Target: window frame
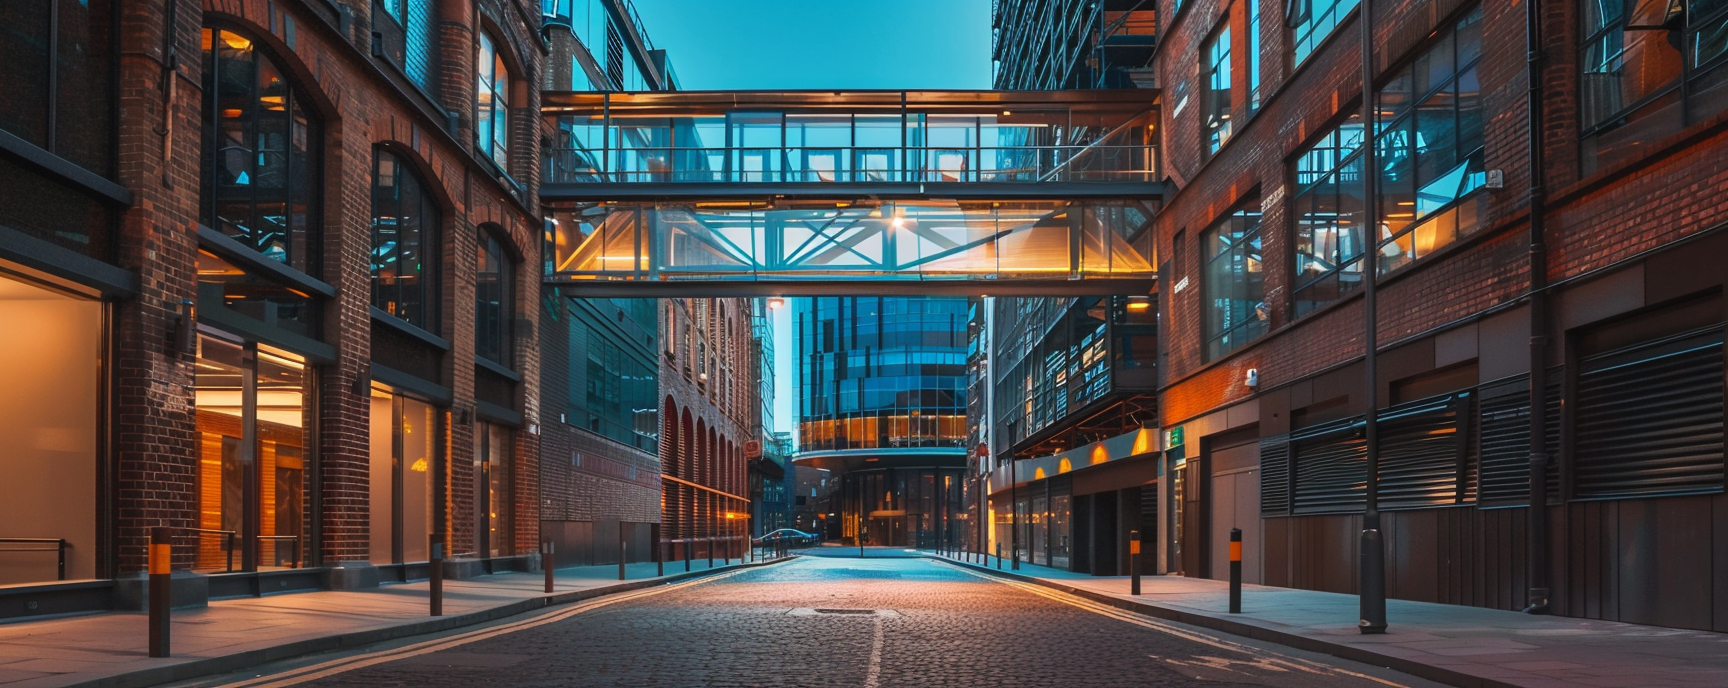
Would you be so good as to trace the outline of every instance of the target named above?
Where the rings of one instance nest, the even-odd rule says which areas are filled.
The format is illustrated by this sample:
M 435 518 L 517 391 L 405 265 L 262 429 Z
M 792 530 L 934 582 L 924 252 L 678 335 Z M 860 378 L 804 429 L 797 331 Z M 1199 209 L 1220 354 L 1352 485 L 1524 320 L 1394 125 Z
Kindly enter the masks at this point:
M 1318 50 L 1335 32 L 1337 28 L 1351 12 L 1359 8 L 1361 0 L 1285 0 L 1285 14 L 1286 22 L 1291 31 L 1289 36 L 1292 52 L 1292 65 L 1300 65 L 1314 55 Z M 1316 35 L 1316 30 L 1321 22 L 1329 22 L 1324 34 Z M 1315 12 L 1315 6 L 1322 2 L 1326 4 L 1324 11 Z M 1348 7 L 1339 8 L 1347 3 Z
M 1699 35 L 1714 24 L 1723 26 L 1722 31 L 1728 34 L 1728 4 L 1718 7 L 1708 16 L 1698 20 L 1692 13 L 1693 0 L 1681 0 L 1684 4 L 1683 23 L 1677 30 L 1661 24 L 1643 25 L 1631 23 L 1636 7 L 1622 7 L 1621 14 L 1594 30 L 1588 25 L 1589 13 L 1579 12 L 1579 38 L 1577 46 L 1578 70 L 1577 75 L 1581 109 L 1587 117 L 1590 113 L 1582 102 L 1589 99 L 1588 76 L 1592 74 L 1609 74 L 1613 72 L 1592 72 L 1590 54 L 1599 42 L 1616 33 L 1668 31 L 1680 35 L 1679 46 L 1669 45 L 1678 52 L 1679 73 L 1669 82 L 1593 122 L 1579 119 L 1580 138 L 1587 139 L 1629 124 L 1652 113 L 1640 112 L 1677 93 L 1677 106 L 1682 128 L 1708 118 L 1691 116 L 1692 84 L 1719 70 L 1728 69 L 1728 50 L 1724 50 L 1700 63 L 1695 60 Z M 1623 37 L 1610 62 L 1619 63 L 1627 48 Z M 1662 46 L 1666 41 L 1655 41 L 1652 45 Z M 1728 88 L 1728 84 L 1718 84 L 1716 88 Z
M 1270 314 L 1266 303 L 1264 245 L 1265 231 L 1264 216 L 1257 193 L 1240 202 L 1201 232 L 1202 260 L 1200 266 L 1201 281 L 1199 288 L 1201 315 L 1202 360 L 1208 363 L 1224 358 L 1263 336 L 1270 330 Z M 1220 312 L 1215 303 L 1220 296 L 1213 287 L 1213 268 L 1226 256 L 1233 263 L 1239 258 L 1242 263 L 1242 275 L 1259 273 L 1259 292 L 1253 316 L 1226 328 L 1222 322 L 1214 322 Z M 1253 229 L 1239 232 L 1240 238 L 1225 250 L 1215 251 L 1211 248 L 1217 236 L 1241 218 L 1252 218 Z M 1231 280 L 1237 289 L 1245 285 L 1245 280 Z M 1229 298 L 1231 302 L 1249 300 L 1245 298 Z M 1251 268 L 1252 262 L 1259 262 L 1259 270 Z M 1239 340 L 1231 341 L 1239 332 L 1244 334 Z
M 479 231 L 475 283 L 475 356 L 510 369 L 514 364 L 514 348 L 513 323 L 516 312 L 515 283 L 517 271 L 517 263 L 508 243 L 496 229 L 483 227 Z M 491 283 L 498 291 L 499 300 L 493 306 L 497 310 L 494 315 L 496 331 L 484 332 L 487 319 L 484 312 L 488 307 L 485 294 L 487 282 L 481 278 L 489 272 L 497 274 Z M 494 349 L 493 355 L 488 355 L 487 348 L 481 344 L 487 336 L 496 337 L 490 348 Z M 487 270 L 490 261 L 496 261 L 496 270 Z
M 441 298 L 444 208 L 433 189 L 409 156 L 392 146 L 379 146 L 374 148 L 371 188 L 372 192 L 371 221 L 369 227 L 370 250 L 369 258 L 370 305 L 406 324 L 435 335 L 440 331 L 442 308 Z M 428 223 L 423 219 L 418 222 L 419 248 L 422 254 L 415 280 L 421 314 L 418 318 L 407 317 L 387 306 L 402 301 L 401 297 L 385 298 L 382 292 L 379 274 L 385 264 L 377 262 L 380 249 L 380 164 L 386 155 L 394 161 L 396 182 L 393 203 L 397 218 L 402 217 L 402 179 L 409 179 L 419 188 L 419 208 L 434 220 Z M 399 251 L 392 262 L 399 264 L 402 259 Z M 401 289 L 400 283 L 391 286 Z M 402 244 L 398 237 L 397 246 Z
M 1369 242 L 1359 236 L 1356 240 L 1357 252 L 1352 256 L 1334 255 L 1332 267 L 1309 279 L 1302 279 L 1302 262 L 1305 256 L 1300 252 L 1303 216 L 1300 207 L 1302 201 L 1329 178 L 1341 178 L 1352 165 L 1358 166 L 1356 183 L 1360 185 L 1361 165 L 1366 130 L 1360 124 L 1359 107 L 1352 105 L 1344 109 L 1346 115 L 1327 128 L 1326 132 L 1299 150 L 1289 163 L 1291 188 L 1297 190 L 1289 195 L 1290 249 L 1291 283 L 1288 310 L 1292 319 L 1299 319 L 1343 298 L 1348 292 L 1342 292 L 1338 299 L 1301 311 L 1299 294 L 1343 273 L 1353 265 L 1360 266 Z M 1305 182 L 1301 165 L 1304 158 L 1321 150 L 1332 150 L 1333 163 L 1323 171 L 1310 171 L 1305 174 L 1317 176 L 1313 181 Z M 1355 121 L 1357 129 L 1354 147 L 1347 146 L 1351 139 L 1345 137 L 1345 127 Z M 1337 141 L 1335 146 L 1321 147 L 1326 141 Z M 1360 223 L 1361 217 L 1359 213 L 1355 219 Z
M 475 134 L 476 146 L 484 156 L 508 174 L 511 125 L 510 114 L 511 68 L 499 47 L 504 44 L 497 40 L 489 30 L 480 30 L 477 44 L 476 69 Z M 490 70 L 486 66 L 487 56 L 491 58 Z
M 1232 122 L 1234 73 L 1230 22 L 1226 16 L 1201 43 L 1199 82 L 1202 100 L 1203 158 L 1208 159 L 1217 154 L 1233 134 L 1234 127 Z

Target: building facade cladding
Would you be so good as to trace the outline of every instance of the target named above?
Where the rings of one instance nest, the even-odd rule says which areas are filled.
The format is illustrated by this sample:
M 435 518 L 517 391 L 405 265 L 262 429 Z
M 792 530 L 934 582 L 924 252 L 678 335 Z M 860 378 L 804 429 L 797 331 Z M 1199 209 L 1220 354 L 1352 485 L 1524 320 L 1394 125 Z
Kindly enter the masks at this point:
M 25 553 L 0 561 L 0 582 L 40 603 L 0 605 L 27 614 L 61 613 L 111 604 L 53 583 L 56 578 L 118 580 L 112 604 L 137 604 L 151 526 L 206 530 L 181 539 L 173 560 L 216 596 L 254 589 L 258 570 L 294 569 L 285 589 L 367 585 L 425 575 L 427 537 L 438 532 L 454 557 L 453 575 L 526 565 L 538 539 L 538 355 L 528 337 L 511 336 L 498 362 L 477 357 L 476 322 L 534 300 L 539 286 L 529 270 L 493 272 L 485 295 L 475 291 L 481 244 L 497 245 L 514 266 L 538 261 L 536 91 L 542 57 L 530 9 L 499 1 L 438 5 L 432 88 L 416 86 L 411 63 L 372 53 L 373 31 L 387 34 L 395 19 L 365 3 L 176 1 L 120 9 L 118 3 L 7 2 L 0 24 L 32 39 L 5 39 L 8 77 L 46 94 L 0 108 L 6 143 L 0 155 L 0 287 L 7 291 L 0 332 L 32 331 L 47 348 L 9 339 L 4 350 L 7 380 L 35 380 L 35 391 L 8 388 L 17 401 L 64 417 L 3 430 L 7 441 L 40 450 L 4 460 L 14 488 L 38 495 L 90 495 L 46 505 L 11 493 L 0 496 L 0 516 L 18 529 L 0 536 L 66 540 L 67 569 L 62 576 Z M 491 32 L 512 69 L 508 166 L 478 153 L 473 124 L 479 107 L 472 78 L 479 31 Z M 419 324 L 390 313 L 385 288 L 420 279 Z M 390 253 L 413 252 L 413 275 L 373 262 L 382 240 Z M 380 212 L 397 193 L 412 178 L 415 215 Z M 534 331 L 533 310 L 515 308 L 510 333 Z M 50 32 L 58 48 L 33 51 Z M 30 519 L 3 513 L 15 508 L 38 511 Z M 53 333 L 18 323 L 57 324 Z
M 752 354 L 751 299 L 719 298 L 715 299 L 663 299 L 658 302 L 661 339 L 658 357 L 661 404 L 660 455 L 664 473 L 661 536 L 674 542 L 672 551 L 704 556 L 710 547 L 717 552 L 736 551 L 748 534 L 747 519 L 751 512 L 744 442 L 756 437 L 758 406 L 756 360 Z M 686 551 L 680 542 L 690 542 Z
M 1166 295 L 1164 426 L 1177 445 L 1168 451 L 1160 566 L 1192 576 L 1223 577 L 1225 540 L 1232 526 L 1244 530 L 1246 581 L 1354 593 L 1366 463 L 1358 428 L 1366 411 L 1362 254 L 1376 251 L 1380 490 L 1391 597 L 1513 609 L 1525 606 L 1529 587 L 1547 588 L 1553 613 L 1685 628 L 1728 630 L 1728 608 L 1679 601 L 1728 598 L 1728 584 L 1709 567 L 1728 552 L 1723 479 L 1723 261 L 1728 258 L 1728 113 L 1722 95 L 1725 12 L 1711 3 L 1670 3 L 1666 20 L 1637 21 L 1631 3 L 1539 3 L 1538 119 L 1531 117 L 1525 5 L 1466 2 L 1373 1 L 1376 199 L 1365 204 L 1361 182 L 1361 11 L 1354 2 L 1242 3 L 1187 0 L 1161 36 L 1156 74 L 1168 93 L 1196 85 L 1203 41 L 1229 25 L 1236 78 L 1228 94 L 1234 133 L 1209 159 L 1200 107 L 1164 109 L 1167 172 L 1178 187 L 1156 221 L 1165 284 L 1186 286 Z M 1534 352 L 1542 353 L 1549 460 L 1546 520 L 1529 518 L 1530 380 Z M 1260 321 L 1243 336 L 1209 349 L 1221 308 Z M 1359 229 L 1365 208 L 1378 219 L 1372 243 Z M 1539 222 L 1543 250 L 1532 253 L 1531 222 Z M 1253 232 L 1219 229 L 1250 217 Z M 1683 544 L 1656 533 L 1692 532 Z M 1532 170 L 1533 134 L 1543 163 Z
M 828 523 L 829 534 L 854 543 L 861 535 L 867 544 L 931 546 L 956 542 L 962 532 L 960 495 L 964 480 L 967 400 L 966 359 L 967 300 L 958 298 L 883 297 L 814 297 L 796 299 L 793 320 L 798 346 L 799 460 L 834 467 L 826 500 L 840 523 Z
M 1158 17 L 1153 0 L 1000 0 L 993 3 L 992 26 L 993 33 L 992 54 L 995 65 L 994 86 L 1000 89 L 1027 90 L 1050 90 L 1098 88 L 1130 88 L 1145 77 L 1140 72 L 1147 66 L 1155 44 Z

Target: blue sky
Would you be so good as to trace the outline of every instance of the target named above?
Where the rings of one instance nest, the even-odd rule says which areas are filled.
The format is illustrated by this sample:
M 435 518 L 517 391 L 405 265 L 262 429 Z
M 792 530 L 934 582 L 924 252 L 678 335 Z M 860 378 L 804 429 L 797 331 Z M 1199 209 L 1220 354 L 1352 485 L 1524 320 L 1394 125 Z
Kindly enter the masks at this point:
M 644 26 L 656 48 L 666 49 L 682 88 L 689 90 L 855 89 L 990 89 L 990 0 L 633 0 Z M 776 380 L 775 427 L 789 432 L 794 424 L 795 347 L 788 304 L 773 314 Z
M 694 90 L 878 88 L 887 89 L 986 89 L 991 83 L 989 0 L 633 0 L 655 47 L 666 49 L 684 88 Z

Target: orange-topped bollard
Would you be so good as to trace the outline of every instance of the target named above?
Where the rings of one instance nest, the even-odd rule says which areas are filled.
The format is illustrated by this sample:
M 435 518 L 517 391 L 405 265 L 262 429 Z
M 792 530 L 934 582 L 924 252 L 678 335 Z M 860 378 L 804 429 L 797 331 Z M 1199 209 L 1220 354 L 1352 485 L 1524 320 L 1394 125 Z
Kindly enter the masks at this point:
M 1241 613 L 1242 573 L 1242 536 L 1240 528 L 1232 528 L 1229 546 L 1229 563 L 1230 567 L 1229 592 L 1229 613 Z
M 1131 595 L 1141 595 L 1141 583 L 1140 560 L 1141 549 L 1140 532 L 1132 529 L 1129 534 L 1129 565 L 1131 581 Z
M 150 657 L 168 657 L 170 653 L 170 623 L 172 564 L 172 529 L 167 527 L 151 527 L 147 569 L 149 590 L 148 611 L 148 640 Z

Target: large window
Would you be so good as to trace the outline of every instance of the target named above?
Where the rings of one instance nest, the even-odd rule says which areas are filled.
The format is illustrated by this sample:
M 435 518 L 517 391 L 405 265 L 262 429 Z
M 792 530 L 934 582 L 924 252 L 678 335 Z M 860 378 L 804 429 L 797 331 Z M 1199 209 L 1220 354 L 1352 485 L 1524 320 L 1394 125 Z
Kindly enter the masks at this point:
M 114 63 L 111 1 L 9 0 L 0 4 L 0 64 L 5 65 L 6 98 L 0 98 L 0 129 L 103 176 L 112 173 L 113 148 L 113 77 Z
M 512 538 L 511 459 L 510 430 L 502 425 L 481 422 L 476 424 L 474 448 L 474 474 L 476 481 L 476 495 L 477 529 L 481 536 L 475 547 L 482 557 L 494 557 L 507 556 L 514 553 Z
M 1359 4 L 1359 0 L 1286 0 L 1286 18 L 1292 29 L 1292 43 L 1294 47 L 1294 64 L 1301 64 L 1327 38 L 1347 14 Z
M 1482 13 L 1479 6 L 1458 20 L 1450 30 L 1379 90 L 1376 163 L 1380 171 L 1378 187 L 1381 257 L 1377 267 L 1382 275 L 1408 264 L 1479 228 L 1483 196 L 1471 194 L 1485 186 L 1483 155 L 1484 119 L 1477 65 L 1481 54 Z
M 376 153 L 373 189 L 372 243 L 371 252 L 372 304 L 383 311 L 430 332 L 437 332 L 438 294 L 437 278 L 440 214 L 429 192 L 401 158 L 386 149 Z
M 1299 317 L 1355 291 L 1362 283 L 1362 253 L 1365 243 L 1362 226 L 1361 146 L 1363 133 L 1359 116 L 1353 115 L 1323 135 L 1298 155 L 1295 161 L 1293 215 L 1295 225 L 1293 315 Z
M 476 116 L 477 146 L 502 168 L 508 170 L 509 120 L 508 101 L 510 86 L 510 75 L 496 44 L 489 34 L 482 32 L 480 36 L 480 49 L 477 64 L 477 105 Z
M 376 565 L 429 560 L 429 539 L 436 517 L 434 485 L 442 476 L 440 437 L 440 411 L 429 404 L 375 388 L 371 393 L 370 405 L 369 516 L 369 560 Z
M 318 124 L 303 107 L 302 98 L 288 83 L 286 73 L 249 38 L 228 30 L 207 27 L 202 33 L 204 62 L 204 119 L 200 221 L 271 258 L 315 276 L 319 243 L 318 157 L 321 135 Z
M 475 323 L 476 355 L 507 367 L 512 364 L 510 327 L 514 312 L 513 296 L 514 292 L 513 267 L 508 253 L 498 238 L 490 232 L 482 232 L 479 240 L 478 263 L 476 271 L 476 316 Z
M 652 327 L 655 321 L 653 301 L 636 299 L 644 308 L 598 308 L 604 315 L 583 306 L 573 306 L 569 320 L 570 353 L 568 397 L 569 423 L 645 451 L 654 451 L 658 445 L 658 369 L 653 358 Z M 644 337 L 639 347 L 634 341 L 637 336 Z
M 1584 162 L 1587 171 L 1649 148 L 1643 145 L 1728 109 L 1728 70 L 1721 67 L 1728 59 L 1728 3 L 1721 0 L 1581 0 L 1584 37 L 1580 44 L 1581 125 L 1586 136 Z
M 1205 360 L 1214 360 L 1261 336 L 1267 331 L 1269 315 L 1264 302 L 1261 216 L 1257 200 L 1249 200 L 1246 205 L 1207 230 L 1202 240 L 1204 262 L 1202 287 Z
M 1262 23 L 1261 3 L 1265 0 L 1247 0 L 1247 45 L 1248 113 L 1251 115 L 1260 109 L 1262 101 L 1262 57 L 1261 53 L 1262 41 L 1261 37 Z
M 1225 23 L 1205 43 L 1202 50 L 1202 78 L 1205 89 L 1203 93 L 1203 113 L 1207 155 L 1216 154 L 1232 133 L 1231 110 L 1231 52 L 1229 27 Z

